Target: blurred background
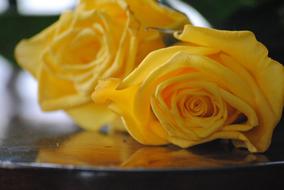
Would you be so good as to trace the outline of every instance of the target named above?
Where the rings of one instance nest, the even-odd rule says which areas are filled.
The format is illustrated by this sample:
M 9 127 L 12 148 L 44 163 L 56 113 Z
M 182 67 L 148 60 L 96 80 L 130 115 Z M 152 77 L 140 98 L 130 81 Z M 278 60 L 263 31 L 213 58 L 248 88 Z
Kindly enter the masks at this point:
M 0 0 L 0 138 L 5 134 L 5 130 L 11 121 L 25 122 L 35 126 L 40 126 L 54 124 L 60 126 L 69 126 L 73 124 L 68 117 L 62 112 L 45 113 L 41 112 L 36 99 L 37 86 L 35 81 L 26 73 L 21 71 L 15 62 L 13 53 L 16 43 L 22 39 L 30 37 L 57 20 L 60 13 L 65 10 L 74 8 L 78 0 Z M 182 11 L 186 11 L 187 15 L 192 19 L 194 24 L 207 27 L 212 27 L 220 29 L 241 30 L 252 30 L 256 35 L 257 39 L 266 45 L 270 51 L 270 56 L 280 62 L 284 63 L 284 0 L 235 0 L 231 1 L 225 0 L 185 0 L 182 2 L 178 0 L 161 0 L 161 2 L 171 6 Z M 59 126 L 57 130 L 61 130 Z

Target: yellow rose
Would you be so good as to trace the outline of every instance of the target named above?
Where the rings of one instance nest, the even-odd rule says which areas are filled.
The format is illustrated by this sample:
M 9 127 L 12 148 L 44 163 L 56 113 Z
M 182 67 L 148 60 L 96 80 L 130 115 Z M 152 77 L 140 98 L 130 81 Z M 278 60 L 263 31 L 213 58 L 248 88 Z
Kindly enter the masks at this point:
M 44 111 L 63 109 L 81 126 L 88 129 L 96 129 L 114 119 L 116 116 L 103 106 L 94 104 L 91 100 L 90 96 L 99 79 L 114 77 L 122 78 L 134 69 L 149 52 L 165 46 L 161 36 L 157 31 L 146 31 L 145 29 L 148 22 L 144 17 L 139 17 L 140 13 L 136 16 L 137 7 L 131 5 L 134 1 L 119 0 L 82 0 L 78 6 L 74 11 L 65 12 L 57 22 L 31 39 L 21 41 L 16 48 L 16 58 L 18 62 L 22 67 L 30 72 L 39 82 L 39 103 Z M 157 2 L 148 0 L 142 0 L 144 4 L 150 3 L 149 10 L 154 14 L 150 17 L 157 19 L 150 24 L 157 24 L 157 27 L 166 27 L 173 28 L 184 24 L 188 21 L 185 16 L 166 8 L 160 7 Z M 163 20 L 165 18 L 161 25 L 158 20 Z
M 113 79 L 101 81 L 93 95 L 95 102 L 102 103 L 111 102 L 110 108 L 121 115 L 127 129 L 136 140 L 144 144 L 154 145 L 171 143 L 183 147 L 189 147 L 216 139 L 230 139 L 238 147 L 245 147 L 252 152 L 265 152 L 270 144 L 273 130 L 281 118 L 284 101 L 284 70 L 282 65 L 268 57 L 268 51 L 261 43 L 257 41 L 252 33 L 247 31 L 224 31 L 202 28 L 186 25 L 182 33 L 175 33 L 175 37 L 181 41 L 180 45 L 157 50 L 149 54 L 138 67 L 123 80 Z

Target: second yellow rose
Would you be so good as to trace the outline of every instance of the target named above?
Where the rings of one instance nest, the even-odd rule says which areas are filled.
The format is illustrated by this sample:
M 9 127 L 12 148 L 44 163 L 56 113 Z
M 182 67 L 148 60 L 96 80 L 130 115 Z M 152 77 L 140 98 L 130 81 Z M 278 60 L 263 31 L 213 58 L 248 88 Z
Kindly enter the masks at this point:
M 134 69 L 147 54 L 153 50 L 164 47 L 163 39 L 158 32 L 144 30 L 149 26 L 165 28 L 173 28 L 178 27 L 188 22 L 187 18 L 183 15 L 167 8 L 160 6 L 156 1 L 150 0 L 137 1 L 127 0 L 82 0 L 78 6 L 74 11 L 65 12 L 58 21 L 48 28 L 30 39 L 21 41 L 16 48 L 16 58 L 18 62 L 22 67 L 30 72 L 39 82 L 39 101 L 43 110 L 48 111 L 63 109 L 81 126 L 88 129 L 95 129 L 113 120 L 117 117 L 103 106 L 97 105 L 91 101 L 90 95 L 97 83 L 98 79 L 102 79 L 110 77 L 115 77 L 122 78 Z M 138 8 L 138 4 L 145 6 L 151 11 L 151 18 L 143 16 Z M 163 18 L 161 24 L 159 18 Z

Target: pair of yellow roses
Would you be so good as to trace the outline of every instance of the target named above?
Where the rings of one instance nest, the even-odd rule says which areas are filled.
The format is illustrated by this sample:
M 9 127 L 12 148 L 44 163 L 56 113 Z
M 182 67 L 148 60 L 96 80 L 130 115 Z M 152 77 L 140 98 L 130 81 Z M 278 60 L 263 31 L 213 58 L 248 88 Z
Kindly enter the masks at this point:
M 191 25 L 185 16 L 159 4 L 154 0 L 82 0 L 74 11 L 64 13 L 59 21 L 31 39 L 22 41 L 16 48 L 16 57 L 20 65 L 32 73 L 39 80 L 39 101 L 43 110 L 52 110 L 63 109 L 82 127 L 88 129 L 96 129 L 103 125 L 116 121 L 117 116 L 121 117 L 125 128 L 138 142 L 149 145 L 158 145 L 171 143 L 183 147 L 187 147 L 217 139 L 231 139 L 236 146 L 245 147 L 252 152 L 264 152 L 269 146 L 274 128 L 281 118 L 284 101 L 284 70 L 282 65 L 268 57 L 267 49 L 257 41 L 251 32 L 243 31 L 238 32 L 224 31 L 195 27 Z M 178 29 L 184 25 L 183 32 L 175 32 L 174 37 L 179 41 L 178 45 L 165 48 L 162 36 L 158 31 L 145 30 L 149 27 L 171 29 Z

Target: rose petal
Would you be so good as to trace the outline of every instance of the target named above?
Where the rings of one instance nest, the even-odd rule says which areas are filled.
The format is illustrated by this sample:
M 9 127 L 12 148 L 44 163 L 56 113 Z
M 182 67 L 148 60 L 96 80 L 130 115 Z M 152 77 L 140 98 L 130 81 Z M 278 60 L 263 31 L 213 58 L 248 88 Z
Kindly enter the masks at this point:
M 75 123 L 87 130 L 97 130 L 104 126 L 113 124 L 109 121 L 114 121 L 117 116 L 103 105 L 97 105 L 91 102 L 77 107 L 73 107 L 65 110 L 73 119 Z

